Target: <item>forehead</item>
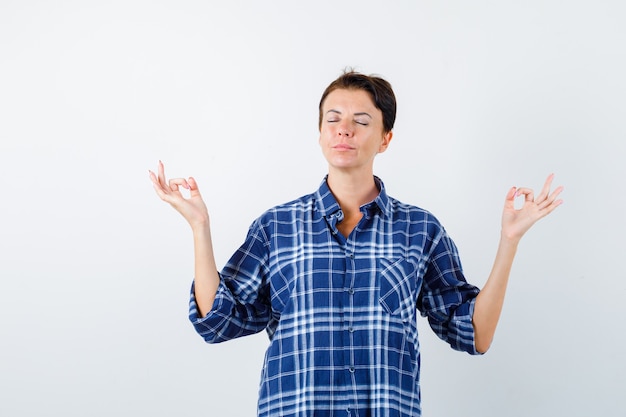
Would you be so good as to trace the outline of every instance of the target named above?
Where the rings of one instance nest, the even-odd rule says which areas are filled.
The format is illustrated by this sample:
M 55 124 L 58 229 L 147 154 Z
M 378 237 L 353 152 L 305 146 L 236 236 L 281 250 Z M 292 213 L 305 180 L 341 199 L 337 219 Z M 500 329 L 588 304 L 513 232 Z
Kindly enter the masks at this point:
M 370 113 L 382 114 L 379 109 L 377 109 L 369 93 L 364 90 L 358 89 L 337 89 L 328 94 L 323 105 L 323 111 L 325 112 L 332 109 L 342 111 L 355 113 L 364 111 Z

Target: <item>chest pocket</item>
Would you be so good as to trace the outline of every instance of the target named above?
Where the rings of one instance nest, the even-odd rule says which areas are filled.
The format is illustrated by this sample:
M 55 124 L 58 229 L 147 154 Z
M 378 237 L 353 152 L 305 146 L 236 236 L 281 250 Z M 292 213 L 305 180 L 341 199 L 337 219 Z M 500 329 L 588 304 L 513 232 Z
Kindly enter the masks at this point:
M 385 311 L 391 315 L 398 316 L 404 321 L 411 321 L 415 316 L 417 308 L 418 281 L 416 275 L 416 267 L 404 258 L 395 260 L 380 259 L 378 264 L 380 275 L 379 302 Z

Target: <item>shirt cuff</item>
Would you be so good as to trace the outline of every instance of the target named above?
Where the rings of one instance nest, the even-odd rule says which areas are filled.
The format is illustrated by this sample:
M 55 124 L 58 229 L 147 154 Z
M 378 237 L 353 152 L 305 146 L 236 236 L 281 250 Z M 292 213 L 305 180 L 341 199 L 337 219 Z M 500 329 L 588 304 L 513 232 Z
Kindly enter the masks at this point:
M 194 324 L 199 324 L 209 319 L 213 312 L 218 311 L 223 304 L 224 294 L 225 289 L 223 281 L 220 279 L 218 287 L 211 310 L 203 317 L 201 317 L 197 304 L 195 294 L 195 279 L 192 283 L 190 291 L 189 310 L 189 317 L 190 321 Z
M 473 323 L 473 318 L 475 306 L 476 298 L 475 298 L 470 301 L 469 306 L 469 316 L 468 314 L 469 322 L 469 327 L 471 328 L 471 332 L 468 332 L 468 339 L 471 338 L 471 350 L 466 351 L 472 355 L 482 355 L 486 352 L 480 352 L 476 349 L 475 336 L 475 329 Z

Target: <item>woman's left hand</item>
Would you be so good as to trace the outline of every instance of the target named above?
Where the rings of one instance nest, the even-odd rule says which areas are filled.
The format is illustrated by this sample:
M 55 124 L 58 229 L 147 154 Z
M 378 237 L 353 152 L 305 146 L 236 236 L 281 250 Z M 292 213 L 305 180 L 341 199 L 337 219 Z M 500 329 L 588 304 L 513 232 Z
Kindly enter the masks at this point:
M 519 241 L 524 234 L 540 219 L 548 215 L 564 202 L 557 198 L 564 188 L 562 185 L 551 191 L 552 182 L 554 178 L 554 174 L 550 174 L 547 178 L 545 183 L 539 195 L 536 198 L 532 189 L 528 188 L 519 188 L 513 187 L 507 194 L 504 207 L 502 219 L 502 233 L 503 237 L 515 241 Z M 516 209 L 514 205 L 515 198 L 522 195 L 524 196 L 524 204 L 520 209 Z

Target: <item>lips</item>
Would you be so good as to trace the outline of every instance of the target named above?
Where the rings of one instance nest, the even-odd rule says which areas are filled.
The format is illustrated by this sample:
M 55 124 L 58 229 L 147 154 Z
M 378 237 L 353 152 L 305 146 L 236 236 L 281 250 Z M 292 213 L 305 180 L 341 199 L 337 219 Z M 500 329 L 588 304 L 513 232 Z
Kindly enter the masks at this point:
M 350 150 L 354 149 L 353 147 L 346 144 L 338 144 L 334 146 L 333 145 L 333 149 L 338 150 Z

